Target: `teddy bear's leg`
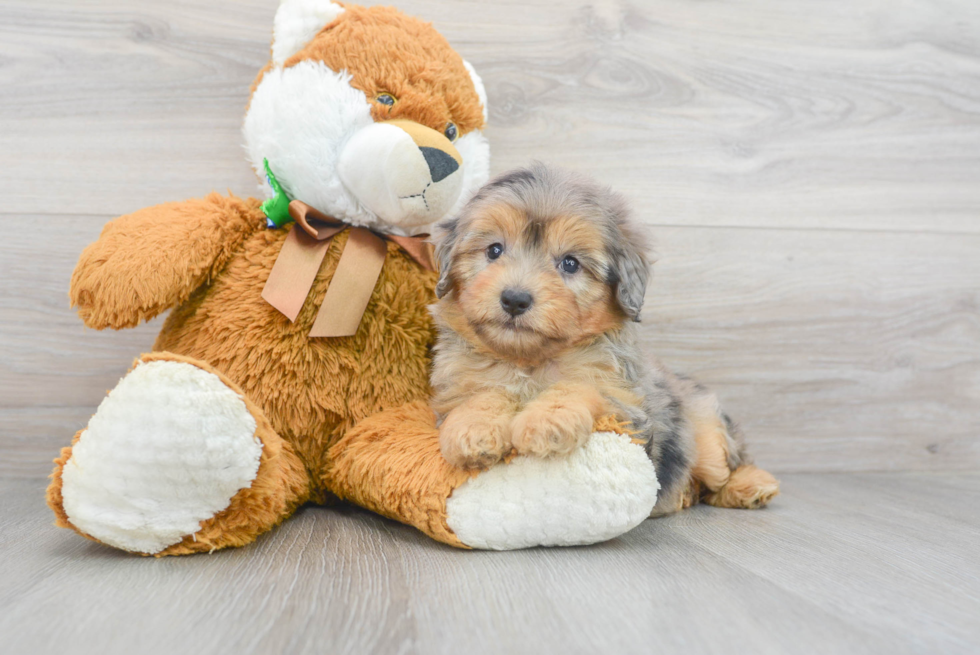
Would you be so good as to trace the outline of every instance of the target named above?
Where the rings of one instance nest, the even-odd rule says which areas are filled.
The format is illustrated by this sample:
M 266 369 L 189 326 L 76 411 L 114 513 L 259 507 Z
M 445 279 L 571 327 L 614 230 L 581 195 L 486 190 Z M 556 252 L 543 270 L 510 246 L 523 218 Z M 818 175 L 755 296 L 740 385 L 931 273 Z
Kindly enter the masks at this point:
M 290 446 L 277 435 L 259 408 L 242 394 L 232 382 L 203 362 L 167 353 L 145 354 L 100 405 L 87 428 L 76 434 L 71 447 L 62 449 L 46 496 L 60 526 L 72 528 L 87 537 L 127 551 L 158 556 L 208 551 L 247 544 L 291 514 L 309 496 L 309 476 Z
M 628 435 L 618 433 L 611 421 L 597 427 L 590 439 L 568 457 L 541 458 L 519 456 L 479 473 L 453 467 L 441 456 L 434 414 L 424 402 L 418 402 L 372 416 L 356 426 L 331 448 L 324 484 L 336 494 L 397 521 L 412 525 L 434 538 L 452 546 L 504 550 L 543 545 L 573 545 L 595 543 L 613 538 L 635 527 L 648 516 L 656 501 L 658 486 L 654 469 L 642 446 L 632 442 Z

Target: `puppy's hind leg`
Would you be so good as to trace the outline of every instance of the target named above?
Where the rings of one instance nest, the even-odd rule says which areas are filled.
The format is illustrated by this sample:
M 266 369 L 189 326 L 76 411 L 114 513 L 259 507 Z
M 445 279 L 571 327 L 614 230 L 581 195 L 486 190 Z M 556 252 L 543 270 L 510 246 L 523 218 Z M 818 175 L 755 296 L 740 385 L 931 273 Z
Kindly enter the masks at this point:
M 703 501 L 716 507 L 755 509 L 763 507 L 779 493 L 779 483 L 771 474 L 753 465 L 746 451 L 740 430 L 720 409 L 715 395 L 707 392 L 700 392 L 689 400 L 686 409 L 694 431 L 697 458 L 691 476 L 703 487 Z

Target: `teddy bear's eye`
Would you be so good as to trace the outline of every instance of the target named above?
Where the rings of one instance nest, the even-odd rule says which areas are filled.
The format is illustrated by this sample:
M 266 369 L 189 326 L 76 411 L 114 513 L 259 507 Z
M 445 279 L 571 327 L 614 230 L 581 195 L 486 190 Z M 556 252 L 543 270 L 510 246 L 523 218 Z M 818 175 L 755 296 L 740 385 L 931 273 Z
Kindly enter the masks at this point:
M 376 101 L 381 104 L 388 106 L 393 106 L 395 103 L 395 98 L 391 95 L 387 93 L 383 93 L 376 96 Z
M 444 134 L 451 142 L 455 141 L 458 135 L 458 131 L 457 127 L 454 123 L 450 122 L 445 127 Z
M 494 243 L 489 246 L 486 251 L 489 260 L 495 260 L 501 256 L 504 249 L 502 244 L 498 243 Z
M 559 265 L 562 271 L 569 274 L 575 274 L 580 268 L 580 263 L 575 257 L 568 255 L 563 258 Z

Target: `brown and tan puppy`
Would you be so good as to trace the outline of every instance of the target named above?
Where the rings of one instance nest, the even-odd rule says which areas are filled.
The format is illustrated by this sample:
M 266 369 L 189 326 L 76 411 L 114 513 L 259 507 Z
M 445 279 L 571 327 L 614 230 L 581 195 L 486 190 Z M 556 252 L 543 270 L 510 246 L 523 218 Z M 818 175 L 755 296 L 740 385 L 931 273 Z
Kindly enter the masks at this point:
M 441 420 L 439 445 L 450 463 L 465 468 L 487 468 L 511 452 L 542 457 L 568 454 L 588 440 L 596 419 L 611 414 L 630 424 L 636 438 L 642 440 L 655 467 L 662 488 L 653 515 L 672 512 L 700 499 L 724 507 L 761 507 L 778 493 L 778 483 L 770 474 L 751 465 L 739 429 L 720 409 L 715 396 L 691 379 L 672 373 L 640 350 L 637 327 L 650 273 L 644 238 L 628 220 L 629 211 L 622 197 L 582 176 L 537 163 L 503 175 L 485 186 L 464 208 L 458 218 L 440 225 L 436 253 L 442 267 L 434 313 L 439 330 L 433 368 L 434 408 Z

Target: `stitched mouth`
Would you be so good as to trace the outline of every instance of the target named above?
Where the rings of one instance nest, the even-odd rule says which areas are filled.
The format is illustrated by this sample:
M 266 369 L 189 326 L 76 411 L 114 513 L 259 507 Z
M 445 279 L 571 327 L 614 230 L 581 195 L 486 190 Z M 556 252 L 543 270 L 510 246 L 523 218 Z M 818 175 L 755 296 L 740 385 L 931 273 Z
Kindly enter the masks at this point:
M 421 197 L 425 206 L 428 211 L 429 207 L 425 195 L 426 192 L 432 183 L 430 181 L 420 193 L 404 196 L 399 197 L 399 199 L 409 199 Z

